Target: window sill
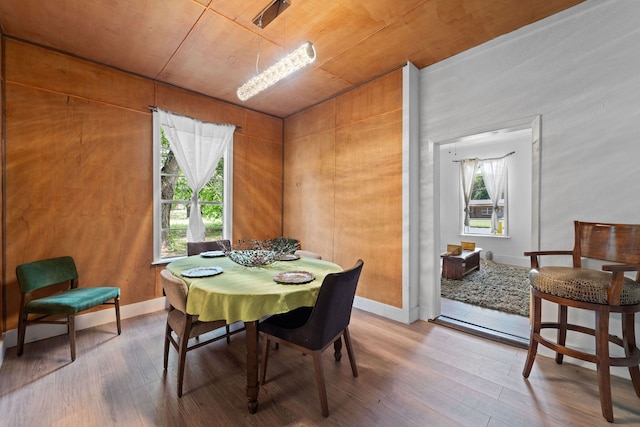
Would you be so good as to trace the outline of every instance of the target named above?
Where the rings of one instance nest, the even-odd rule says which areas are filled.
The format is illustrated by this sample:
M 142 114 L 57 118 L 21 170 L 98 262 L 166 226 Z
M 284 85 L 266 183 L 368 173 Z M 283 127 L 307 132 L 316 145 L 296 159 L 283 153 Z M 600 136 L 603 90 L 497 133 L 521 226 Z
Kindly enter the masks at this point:
M 510 235 L 505 235 L 485 234 L 475 234 L 467 233 L 465 234 L 459 234 L 460 237 L 470 237 L 475 238 L 484 237 L 489 238 L 506 239 L 510 239 Z
M 174 261 L 188 257 L 186 255 L 184 256 L 179 256 L 168 258 L 164 258 L 159 260 L 155 260 L 150 264 L 153 266 L 159 266 L 166 265 Z

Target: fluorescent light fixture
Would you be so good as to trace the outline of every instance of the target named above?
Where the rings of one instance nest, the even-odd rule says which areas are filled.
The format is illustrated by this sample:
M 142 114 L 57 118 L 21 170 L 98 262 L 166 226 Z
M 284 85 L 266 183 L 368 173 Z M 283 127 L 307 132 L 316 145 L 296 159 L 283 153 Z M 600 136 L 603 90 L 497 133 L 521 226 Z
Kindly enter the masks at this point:
M 302 68 L 311 63 L 315 60 L 316 56 L 315 48 L 311 42 L 307 42 L 287 55 L 276 63 L 252 78 L 237 90 L 237 96 L 241 101 L 245 101 Z

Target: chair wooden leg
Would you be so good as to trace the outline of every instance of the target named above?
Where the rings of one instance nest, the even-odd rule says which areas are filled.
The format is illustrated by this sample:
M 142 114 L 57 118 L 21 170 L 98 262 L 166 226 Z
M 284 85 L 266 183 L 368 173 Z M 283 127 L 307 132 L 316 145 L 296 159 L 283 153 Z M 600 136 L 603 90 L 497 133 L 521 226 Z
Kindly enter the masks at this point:
M 333 344 L 334 348 L 334 358 L 338 363 L 341 359 L 342 355 L 342 341 L 340 335 L 334 342 Z
M 328 417 L 329 414 L 325 383 L 323 369 L 321 357 L 322 352 L 320 350 L 314 351 L 312 353 L 314 363 L 314 367 L 318 391 L 321 407 L 323 417 Z
M 18 340 L 17 355 L 20 356 L 23 354 L 25 337 L 26 333 L 26 326 L 28 315 L 27 313 L 23 313 L 21 309 L 20 311 L 18 331 Z
M 169 324 L 167 320 L 165 331 L 164 348 L 164 357 L 163 355 L 164 361 L 164 370 L 166 371 L 168 367 L 168 358 L 169 352 L 170 340 L 169 338 L 171 333 L 171 329 Z
M 67 318 L 68 326 L 68 331 L 70 344 L 71 356 L 71 360 L 75 362 L 76 354 L 76 343 L 75 320 L 75 316 L 70 314 Z
M 640 351 L 637 347 L 635 336 L 635 313 L 626 313 L 622 315 L 622 328 L 624 349 L 626 357 L 632 357 Z M 640 369 L 638 365 L 628 367 L 636 395 L 640 397 Z
M 178 359 L 178 376 L 177 391 L 178 397 L 182 397 L 184 374 L 185 369 L 186 355 L 188 348 L 188 344 L 190 333 L 192 321 L 191 316 L 187 316 L 184 330 L 179 338 Z
M 120 310 L 119 297 L 115 297 L 117 298 L 114 298 L 114 304 L 116 316 L 117 330 L 118 335 L 121 335 L 121 323 Z
M 606 421 L 613 422 L 613 415 L 612 400 L 610 380 L 610 367 L 609 344 L 609 311 L 605 309 L 596 311 L 596 355 L 598 360 L 597 365 L 598 380 L 602 414 Z
M 566 345 L 567 326 L 568 318 L 567 310 L 567 306 L 562 305 L 558 305 L 558 324 L 559 326 L 557 334 L 557 343 L 562 346 Z M 562 364 L 564 354 L 557 352 L 555 359 L 557 364 Z
M 533 309 L 533 323 L 531 327 L 530 339 L 526 362 L 522 373 L 523 377 L 528 378 L 532 369 L 537 352 L 538 342 L 535 337 L 540 335 L 541 327 L 541 298 L 534 295 L 532 299 Z
M 356 363 L 354 353 L 352 347 L 349 330 L 347 326 L 344 331 L 343 336 L 344 334 L 344 340 L 351 366 L 352 372 L 354 377 L 358 377 L 358 375 Z
M 260 375 L 260 384 L 266 384 L 266 373 L 268 361 L 269 353 L 270 340 L 267 335 L 263 335 L 263 344 L 261 360 Z

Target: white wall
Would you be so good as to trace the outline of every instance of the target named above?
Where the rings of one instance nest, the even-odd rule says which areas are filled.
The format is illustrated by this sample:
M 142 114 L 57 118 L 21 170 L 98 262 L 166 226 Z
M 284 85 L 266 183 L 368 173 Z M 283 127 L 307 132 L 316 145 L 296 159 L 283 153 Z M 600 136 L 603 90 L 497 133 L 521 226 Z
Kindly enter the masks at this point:
M 485 137 L 481 141 L 461 142 L 440 145 L 440 172 L 439 176 L 440 198 L 440 252 L 445 251 L 447 244 L 458 244 L 462 240 L 476 242 L 476 247 L 483 248 L 482 259 L 490 251 L 495 262 L 524 266 L 529 265 L 529 260 L 523 256 L 523 252 L 531 249 L 531 217 L 532 179 L 531 170 L 532 147 L 531 128 L 520 131 Z M 508 237 L 470 235 L 464 236 L 460 234 L 463 217 L 463 205 L 460 181 L 460 160 L 470 158 L 495 158 L 503 156 L 513 151 L 508 161 Z
M 447 135 L 519 118 L 541 115 L 541 142 L 540 247 L 546 249 L 571 249 L 573 236 L 572 220 L 640 223 L 640 180 L 636 176 L 640 151 L 640 38 L 640 1 L 624 0 L 589 0 L 561 13 L 523 28 L 432 66 L 421 70 L 421 231 L 421 272 L 420 295 L 421 319 L 439 314 L 434 302 L 439 291 L 436 266 L 438 231 L 436 227 L 438 191 L 434 186 L 434 177 L 437 172 L 436 154 L 429 142 L 438 139 L 438 135 Z M 580 321 L 593 325 L 593 317 L 584 315 Z

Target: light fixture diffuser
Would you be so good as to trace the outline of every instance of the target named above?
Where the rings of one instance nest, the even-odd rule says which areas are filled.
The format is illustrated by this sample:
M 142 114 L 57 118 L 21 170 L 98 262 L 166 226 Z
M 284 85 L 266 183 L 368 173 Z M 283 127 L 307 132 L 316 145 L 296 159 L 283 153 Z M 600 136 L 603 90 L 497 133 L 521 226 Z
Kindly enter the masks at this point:
M 277 62 L 249 80 L 237 90 L 237 96 L 241 101 L 245 101 L 283 79 L 314 61 L 316 57 L 315 49 L 312 43 L 308 41 Z

